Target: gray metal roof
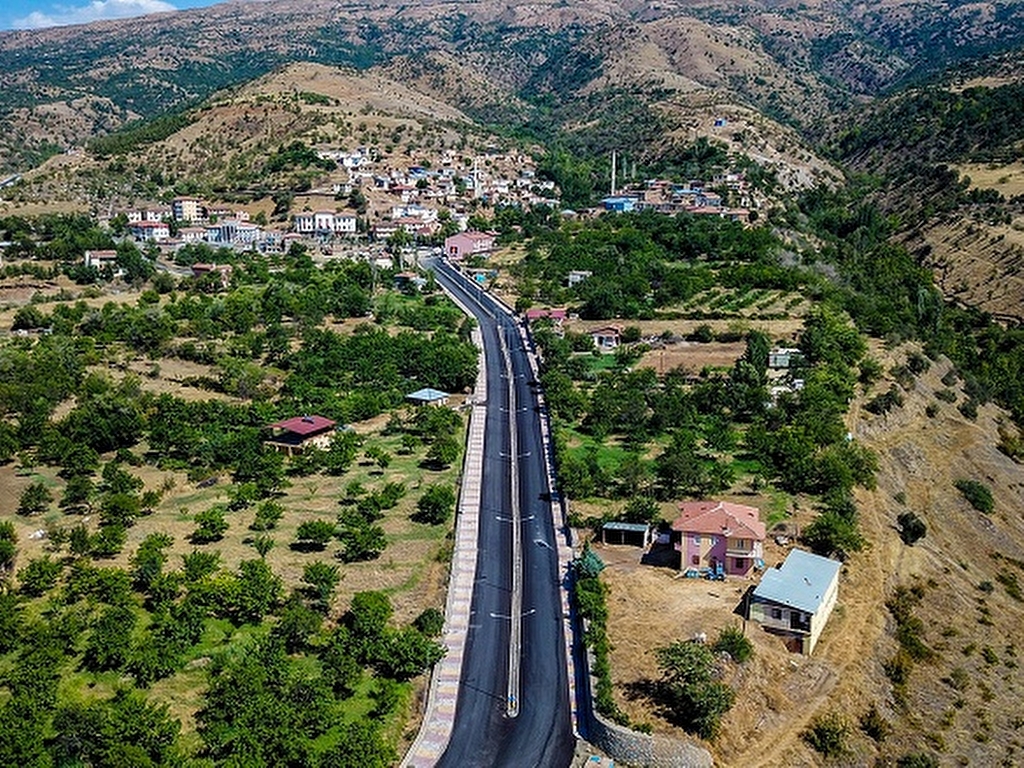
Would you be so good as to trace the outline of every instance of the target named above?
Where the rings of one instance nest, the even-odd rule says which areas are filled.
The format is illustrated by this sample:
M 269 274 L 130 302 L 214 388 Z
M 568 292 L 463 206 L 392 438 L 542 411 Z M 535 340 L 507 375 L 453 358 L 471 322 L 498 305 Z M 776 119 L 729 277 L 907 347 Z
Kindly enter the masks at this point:
M 637 532 L 646 533 L 649 529 L 649 525 L 642 523 L 632 523 L 617 521 L 610 521 L 603 524 L 603 529 L 610 530 Z
M 754 599 L 773 602 L 795 608 L 808 613 L 815 613 L 819 608 L 826 592 L 842 565 L 840 562 L 823 557 L 795 548 L 789 554 L 780 569 L 768 569 L 753 594 Z

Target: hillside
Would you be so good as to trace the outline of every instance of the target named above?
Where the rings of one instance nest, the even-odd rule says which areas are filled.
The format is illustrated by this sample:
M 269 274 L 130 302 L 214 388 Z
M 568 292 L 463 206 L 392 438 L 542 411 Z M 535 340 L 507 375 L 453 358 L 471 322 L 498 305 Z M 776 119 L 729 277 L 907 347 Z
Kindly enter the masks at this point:
M 1020 171 L 1017 161 L 1024 146 L 1024 90 L 1020 79 L 1022 64 L 1018 55 L 976 63 L 958 76 L 889 96 L 864 109 L 850 127 L 845 126 L 833 136 L 834 155 L 847 167 L 874 175 L 881 182 L 869 195 L 893 220 L 896 235 L 922 264 L 932 269 L 945 296 L 961 305 L 975 307 L 1005 320 L 1020 321 L 1024 289 L 1020 274 L 1021 255 L 1024 251 L 1024 199 L 1018 179 Z
M 869 9 L 851 2 L 780 6 L 765 2 L 639 3 L 577 2 L 569 5 L 555 0 L 512 6 L 492 0 L 464 2 L 341 4 L 327 0 L 275 0 L 257 3 L 231 3 L 203 9 L 86 26 L 0 34 L 0 122 L 4 138 L 0 167 L 21 171 L 48 155 L 140 117 L 151 117 L 196 101 L 226 86 L 250 80 L 288 62 L 303 60 L 363 69 L 402 60 L 428 73 L 447 61 L 473 75 L 457 81 L 443 74 L 435 78 L 445 100 L 477 119 L 549 133 L 574 118 L 576 100 L 618 88 L 645 97 L 660 90 L 681 94 L 713 87 L 724 102 L 745 104 L 781 120 L 813 126 L 826 112 L 958 60 L 1020 43 L 1019 7 L 1012 3 L 933 5 L 890 3 Z

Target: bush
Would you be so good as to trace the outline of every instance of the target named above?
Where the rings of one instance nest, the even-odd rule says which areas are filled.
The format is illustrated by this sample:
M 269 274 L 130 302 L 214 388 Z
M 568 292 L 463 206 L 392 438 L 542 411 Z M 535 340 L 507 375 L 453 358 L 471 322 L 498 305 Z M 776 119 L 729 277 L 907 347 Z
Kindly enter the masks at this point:
M 991 514 L 994 509 L 994 500 L 990 489 L 985 485 L 978 481 L 967 479 L 960 479 L 954 482 L 954 486 L 973 507 L 984 514 Z
M 937 758 L 930 754 L 921 752 L 909 753 L 897 759 L 896 764 L 898 768 L 938 768 L 940 764 Z
M 417 510 L 412 519 L 417 522 L 435 525 L 447 522 L 454 509 L 456 498 L 454 490 L 450 485 L 435 485 L 427 489 L 417 503 Z
M 875 704 L 872 703 L 870 707 L 860 719 L 859 724 L 862 731 L 876 742 L 883 742 L 892 730 L 892 727 L 879 712 Z
M 753 655 L 753 647 L 751 642 L 739 627 L 731 626 L 722 629 L 714 643 L 710 646 L 714 652 L 727 652 L 736 663 L 742 663 L 750 659 Z
M 898 515 L 897 521 L 900 528 L 899 535 L 903 542 L 908 546 L 912 545 L 926 535 L 927 529 L 925 523 L 914 512 L 908 511 Z
M 229 527 L 223 507 L 215 506 L 207 510 L 197 513 L 194 518 L 196 524 L 196 528 L 191 535 L 190 541 L 195 544 L 203 544 L 220 540 Z
M 305 521 L 298 526 L 296 534 L 296 545 L 300 548 L 323 550 L 328 542 L 334 537 L 336 530 L 335 523 L 318 519 Z
M 33 516 L 46 511 L 53 500 L 52 494 L 42 481 L 37 481 L 28 486 L 23 492 L 20 497 L 17 513 L 24 516 Z
M 427 608 L 414 620 L 413 624 L 425 637 L 432 638 L 440 636 L 444 625 L 444 616 L 441 611 L 435 608 Z
M 54 587 L 62 569 L 61 563 L 51 560 L 48 555 L 42 558 L 31 560 L 25 567 L 18 571 L 17 576 L 20 583 L 22 592 L 29 596 L 38 597 Z
M 820 754 L 828 758 L 840 757 L 848 751 L 847 742 L 851 727 L 840 713 L 829 713 L 815 718 L 807 730 L 803 732 L 802 737 L 809 746 Z

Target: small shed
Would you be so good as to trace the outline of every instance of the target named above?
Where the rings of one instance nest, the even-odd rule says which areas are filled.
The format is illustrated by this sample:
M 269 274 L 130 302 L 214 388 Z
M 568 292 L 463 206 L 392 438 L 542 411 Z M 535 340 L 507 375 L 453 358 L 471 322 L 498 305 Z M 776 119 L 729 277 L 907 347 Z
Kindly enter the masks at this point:
M 651 525 L 644 523 L 634 523 L 615 521 L 610 521 L 603 524 L 601 534 L 601 540 L 603 544 L 639 546 L 646 549 L 652 542 L 653 538 Z
M 406 399 L 416 405 L 446 405 L 450 396 L 448 393 L 428 387 L 420 389 L 407 395 Z

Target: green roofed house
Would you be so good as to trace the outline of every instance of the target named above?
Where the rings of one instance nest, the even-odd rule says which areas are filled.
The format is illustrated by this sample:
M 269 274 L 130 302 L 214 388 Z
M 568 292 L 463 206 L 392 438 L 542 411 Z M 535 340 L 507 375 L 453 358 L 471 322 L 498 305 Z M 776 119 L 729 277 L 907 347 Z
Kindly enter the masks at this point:
M 450 396 L 448 393 L 431 388 L 423 388 L 407 395 L 406 399 L 417 405 L 446 405 Z
M 758 586 L 754 590 L 749 601 L 748 618 L 761 624 L 764 631 L 781 636 L 789 650 L 807 655 L 811 654 L 837 601 L 839 574 L 842 563 L 801 550 L 792 550 L 780 567 L 767 570 Z

